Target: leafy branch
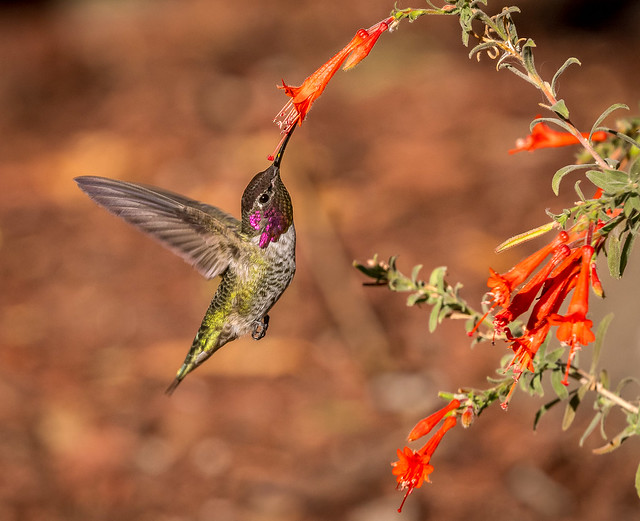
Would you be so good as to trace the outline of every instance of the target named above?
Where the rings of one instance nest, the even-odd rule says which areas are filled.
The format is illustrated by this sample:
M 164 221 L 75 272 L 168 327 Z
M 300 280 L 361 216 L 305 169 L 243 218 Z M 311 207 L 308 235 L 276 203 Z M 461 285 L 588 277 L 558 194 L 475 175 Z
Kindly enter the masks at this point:
M 604 293 L 597 271 L 598 254 L 605 252 L 612 277 L 622 277 L 640 226 L 640 119 L 618 120 L 615 130 L 602 125 L 612 112 L 629 107 L 618 103 L 606 108 L 587 132 L 582 132 L 572 123 L 567 102 L 556 95 L 559 79 L 570 66 L 581 64 L 576 58 L 568 58 L 548 81 L 539 74 L 534 61 L 535 41 L 519 36 L 513 18 L 520 10 L 516 7 L 505 7 L 498 14 L 490 15 L 483 10 L 488 0 L 449 0 L 439 7 L 427 0 L 429 9 L 392 9 L 389 30 L 395 30 L 404 19 L 413 22 L 426 15 L 458 16 L 462 32 L 462 43 L 467 47 L 472 37 L 478 42 L 469 53 L 469 58 L 486 56 L 495 61 L 497 70 L 505 69 L 539 90 L 546 101 L 539 106 L 552 113 L 547 117 L 537 116 L 530 125 L 531 134 L 512 152 L 579 143 L 583 151 L 576 163 L 559 168 L 550 182 L 557 196 L 562 179 L 579 170 L 596 188 L 593 197 L 585 197 L 578 181 L 574 186 L 579 202 L 556 215 L 547 212 L 552 221 L 507 240 L 497 248 L 501 251 L 554 230 L 558 233 L 551 242 L 503 274 L 489 270 L 487 310 L 483 313 L 470 306 L 460 295 L 461 284 L 448 284 L 444 267 L 433 269 L 427 282 L 418 278 L 421 266 L 414 267 L 409 277 L 397 270 L 395 256 L 386 263 L 375 257 L 364 264 L 354 263 L 355 267 L 372 280 L 372 285 L 386 285 L 393 292 L 408 292 L 407 306 L 426 304 L 430 306 L 429 329 L 432 333 L 444 319 L 464 319 L 467 332 L 474 342 L 505 340 L 513 353 L 505 358 L 486 389 L 461 388 L 454 392 L 441 392 L 441 396 L 450 400 L 449 405 L 418 423 L 410 436 L 411 441 L 416 430 L 423 435 L 446 417 L 445 422 L 422 449 L 398 451 L 399 460 L 393 464 L 399 486 L 408 490 L 404 498 L 434 470 L 428 461 L 445 432 L 455 425 L 459 415 L 465 427 L 486 408 L 497 401 L 506 409 L 516 388 L 540 396 L 544 395 L 543 381 L 547 378 L 556 396 L 536 413 L 534 428 L 549 409 L 561 403 L 566 403 L 562 428 L 567 429 L 572 424 L 579 406 L 590 392 L 594 397 L 594 417 L 581 438 L 580 445 L 599 425 L 602 438 L 610 441 L 594 452 L 601 454 L 616 449 L 628 438 L 640 434 L 639 398 L 627 399 L 621 394 L 635 379 L 627 377 L 612 389 L 606 372 L 597 369 L 605 334 L 613 315 L 606 317 L 593 333 L 591 320 L 587 319 L 590 291 L 603 298 Z M 605 421 L 612 410 L 623 411 L 627 425 L 611 439 L 605 432 Z M 577 351 L 592 343 L 593 353 L 590 371 L 577 367 Z M 561 345 L 555 349 L 549 349 L 552 327 Z M 640 466 L 635 484 L 640 496 Z M 560 313 L 564 301 L 569 301 L 566 312 Z M 566 364 L 560 361 L 569 348 Z M 552 130 L 548 124 L 559 127 L 561 131 Z M 578 384 L 571 389 L 570 380 Z

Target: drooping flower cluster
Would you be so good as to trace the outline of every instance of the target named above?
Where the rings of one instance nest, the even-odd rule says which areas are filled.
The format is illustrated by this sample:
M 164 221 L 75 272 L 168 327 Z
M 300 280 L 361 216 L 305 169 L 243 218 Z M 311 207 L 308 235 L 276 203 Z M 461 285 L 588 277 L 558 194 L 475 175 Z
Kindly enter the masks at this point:
M 430 433 L 437 424 L 444 419 L 443 423 L 437 431 L 421 449 L 415 451 L 406 446 L 401 450 L 397 450 L 398 460 L 392 464 L 392 473 L 396 476 L 398 487 L 407 491 L 397 512 L 400 512 L 409 494 L 416 488 L 421 487 L 424 482 L 430 482 L 429 476 L 435 468 L 430 464 L 431 457 L 437 448 L 445 433 L 457 424 L 457 414 L 461 404 L 459 400 L 453 399 L 448 405 L 419 422 L 412 430 L 408 437 L 408 441 L 414 441 Z M 469 414 L 466 410 L 463 414 Z
M 487 284 L 492 302 L 491 311 L 499 306 L 503 309 L 494 315 L 493 321 L 494 333 L 499 334 L 504 332 L 514 356 L 508 367 L 513 369 L 514 383 L 502 406 L 506 409 L 518 379 L 525 370 L 534 371 L 533 360 L 553 325 L 558 327 L 556 335 L 562 344 L 570 348 L 564 377 L 562 383 L 567 386 L 571 365 L 577 351 L 596 339 L 591 329 L 592 321 L 587 319 L 590 281 L 596 295 L 602 296 L 602 287 L 596 273 L 594 257 L 595 249 L 591 243 L 598 245 L 601 240 L 593 231 L 594 225 L 569 232 L 561 231 L 550 243 L 519 263 L 504 274 L 498 274 L 491 269 Z M 514 337 L 508 325 L 531 309 L 522 336 Z M 572 290 L 573 292 L 566 314 L 559 314 L 560 308 Z

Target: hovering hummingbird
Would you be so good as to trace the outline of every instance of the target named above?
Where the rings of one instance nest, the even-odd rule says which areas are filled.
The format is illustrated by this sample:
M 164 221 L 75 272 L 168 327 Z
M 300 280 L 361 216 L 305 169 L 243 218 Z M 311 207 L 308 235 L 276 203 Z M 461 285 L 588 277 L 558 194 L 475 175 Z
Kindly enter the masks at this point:
M 193 266 L 208 280 L 221 274 L 221 280 L 185 360 L 166 392 L 170 395 L 185 377 L 225 344 L 250 332 L 255 340 L 263 339 L 269 324 L 268 312 L 289 285 L 295 273 L 295 248 L 296 238 L 293 220 L 293 210 L 290 196 L 280 177 L 280 163 L 293 129 L 285 137 L 271 165 L 265 170 L 255 175 L 244 191 L 241 202 L 242 216 L 239 220 L 217 208 L 162 189 L 95 176 L 85 176 L 74 178 L 78 185 L 90 198 L 110 212 L 145 232 Z

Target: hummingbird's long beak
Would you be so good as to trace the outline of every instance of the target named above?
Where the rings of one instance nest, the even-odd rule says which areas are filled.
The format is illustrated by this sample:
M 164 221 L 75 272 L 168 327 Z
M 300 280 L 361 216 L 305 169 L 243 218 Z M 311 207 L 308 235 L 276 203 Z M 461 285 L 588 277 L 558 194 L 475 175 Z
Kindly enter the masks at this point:
M 279 169 L 282 158 L 286 147 L 297 125 L 294 125 L 284 137 L 278 150 L 273 161 L 273 166 Z

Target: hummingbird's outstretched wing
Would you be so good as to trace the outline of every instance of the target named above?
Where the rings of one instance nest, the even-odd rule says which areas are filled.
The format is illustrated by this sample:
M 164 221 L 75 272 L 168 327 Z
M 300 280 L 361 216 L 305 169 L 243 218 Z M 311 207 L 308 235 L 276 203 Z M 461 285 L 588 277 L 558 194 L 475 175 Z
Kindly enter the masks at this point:
M 240 231 L 241 225 L 239 220 L 217 208 L 162 189 L 95 176 L 83 176 L 74 178 L 80 188 L 93 200 L 111 213 L 123 219 L 148 234 L 196 268 L 205 277 L 210 279 L 223 272 L 229 265 L 241 245 Z

